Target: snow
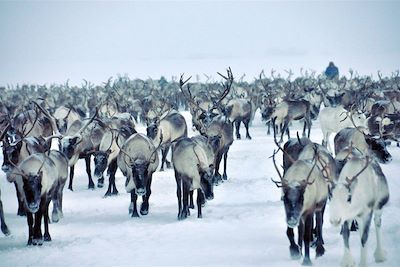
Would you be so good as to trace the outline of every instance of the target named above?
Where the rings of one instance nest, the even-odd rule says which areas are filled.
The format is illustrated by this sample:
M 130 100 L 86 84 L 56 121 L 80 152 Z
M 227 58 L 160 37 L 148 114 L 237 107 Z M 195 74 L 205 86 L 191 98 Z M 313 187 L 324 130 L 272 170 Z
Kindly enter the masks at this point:
M 183 221 L 177 221 L 177 210 L 176 185 L 172 169 L 154 174 L 149 214 L 140 218 L 131 218 L 128 211 L 131 196 L 126 193 L 123 185 L 125 180 L 120 172 L 117 172 L 117 185 L 120 195 L 103 199 L 106 188 L 91 190 L 87 189 L 88 180 L 86 175 L 83 160 L 79 161 L 75 172 L 74 192 L 64 189 L 64 217 L 59 223 L 50 225 L 50 231 L 53 241 L 45 243 L 42 247 L 26 246 L 28 235 L 26 218 L 16 216 L 17 206 L 14 186 L 6 181 L 3 172 L 0 176 L 0 184 L 6 221 L 13 235 L 6 237 L 0 233 L 0 266 L 301 266 L 301 260 L 290 260 L 283 205 L 280 200 L 281 192 L 269 179 L 278 179 L 270 157 L 275 147 L 272 137 L 268 135 L 258 112 L 250 129 L 253 140 L 235 140 L 230 150 L 228 158 L 228 181 L 214 189 L 215 199 L 207 203 L 203 210 L 203 219 L 197 219 L 197 210 L 192 210 L 189 218 Z M 375 249 L 375 227 L 371 227 L 368 243 L 368 258 L 367 262 L 369 266 L 397 266 L 400 259 L 399 247 L 400 233 L 400 182 L 396 173 L 400 168 L 400 149 L 393 144 L 389 149 L 393 156 L 393 160 L 390 164 L 381 166 L 388 179 L 391 196 L 382 216 L 383 245 L 387 253 L 388 261 L 378 264 L 374 262 L 373 253 Z M 314 266 L 339 266 L 343 251 L 343 245 L 339 228 L 331 226 L 328 219 L 329 205 L 325 214 L 324 235 L 326 252 L 323 257 L 315 259 L 315 250 L 311 249 L 311 256 Z M 358 264 L 359 259 L 360 243 L 359 234 L 352 232 L 350 239 L 353 256 Z M 310 138 L 316 142 L 321 142 L 322 135 L 317 122 L 314 122 Z M 183 112 L 188 123 L 190 136 L 194 134 L 191 130 L 189 112 Z M 301 125 L 295 123 L 291 130 L 292 134 L 301 129 Z M 144 133 L 146 128 L 139 126 L 138 131 Z

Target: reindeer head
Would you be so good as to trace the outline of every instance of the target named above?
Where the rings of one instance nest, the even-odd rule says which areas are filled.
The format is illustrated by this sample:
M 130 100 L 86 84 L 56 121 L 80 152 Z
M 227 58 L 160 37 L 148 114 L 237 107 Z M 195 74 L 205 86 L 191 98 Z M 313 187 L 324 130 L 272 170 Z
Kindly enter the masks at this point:
M 378 162 L 383 164 L 391 162 L 392 158 L 391 154 L 387 151 L 386 144 L 383 138 L 373 136 L 369 135 L 364 135 L 369 148 L 369 149 L 376 158 Z
M 287 171 L 284 177 L 281 174 L 276 164 L 275 157 L 276 152 L 275 150 L 272 156 L 274 166 L 280 178 L 280 181 L 275 181 L 270 179 L 275 183 L 277 187 L 282 188 L 283 194 L 283 200 L 285 209 L 287 225 L 292 228 L 297 227 L 300 221 L 304 204 L 304 196 L 307 186 L 311 185 L 315 181 L 310 181 L 310 179 L 317 163 L 316 157 L 313 158 L 314 163 L 312 164 L 306 161 L 301 160 L 295 161 Z M 304 174 L 304 173 L 308 173 L 305 179 L 298 179 L 296 176 Z
M 29 174 L 25 176 L 23 176 L 23 189 L 25 193 L 25 195 L 26 203 L 25 204 L 27 208 L 31 213 L 35 213 L 39 210 L 41 197 L 42 179 L 42 171 L 40 171 L 36 174 Z
M 338 182 L 333 184 L 331 189 L 332 193 L 330 204 L 330 220 L 331 224 L 337 226 L 350 218 L 347 212 L 352 204 L 353 196 L 354 191 L 358 183 L 358 176 L 364 172 L 372 161 L 368 157 L 362 158 L 355 157 L 348 161 L 342 171 Z M 354 175 L 353 175 L 358 169 L 359 171 Z M 348 173 L 350 177 L 346 176 Z M 347 166 L 347 164 L 351 164 Z

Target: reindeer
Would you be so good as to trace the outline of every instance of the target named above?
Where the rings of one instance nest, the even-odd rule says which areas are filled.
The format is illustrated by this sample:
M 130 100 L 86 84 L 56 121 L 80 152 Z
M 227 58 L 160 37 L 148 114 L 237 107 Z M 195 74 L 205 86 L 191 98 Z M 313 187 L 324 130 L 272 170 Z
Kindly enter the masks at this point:
M 178 219 L 181 220 L 186 219 L 189 214 L 190 216 L 189 207 L 189 194 L 197 189 L 197 200 L 198 218 L 202 218 L 202 213 L 201 208 L 204 201 L 203 193 L 208 201 L 214 199 L 213 188 L 213 172 L 214 167 L 213 162 L 207 154 L 208 154 L 204 147 L 194 140 L 187 138 L 183 138 L 176 142 L 173 151 L 172 158 L 177 186 L 178 210 Z M 183 201 L 182 198 L 182 191 L 183 193 Z
M 309 251 L 310 243 L 312 240 L 312 227 L 314 214 L 316 214 L 317 220 L 317 242 L 316 253 L 317 257 L 323 255 L 325 250 L 323 246 L 322 233 L 322 212 L 325 206 L 328 196 L 328 186 L 321 172 L 316 167 L 318 161 L 316 156 L 312 161 L 306 160 L 298 160 L 292 163 L 292 164 L 282 177 L 280 173 L 275 161 L 275 156 L 276 152 L 275 150 L 272 158 L 276 170 L 281 180 L 277 181 L 271 180 L 276 184 L 278 188 L 282 188 L 283 192 L 283 198 L 286 216 L 286 220 L 288 228 L 287 233 L 290 243 L 290 254 L 295 260 L 301 256 L 301 251 L 302 241 L 305 245 L 305 255 L 303 261 L 303 265 L 311 265 Z M 299 234 L 299 244 L 295 244 L 293 228 L 298 226 Z
M 134 217 L 139 217 L 137 210 L 137 197 L 142 195 L 143 201 L 140 208 L 140 215 L 147 215 L 149 211 L 149 200 L 151 193 L 152 176 L 158 167 L 159 161 L 157 153 L 157 149 L 161 146 L 155 147 L 150 139 L 144 135 L 139 133 L 136 133 L 129 137 L 120 149 L 120 153 L 118 154 L 117 161 L 118 167 L 126 178 L 125 187 L 127 192 L 131 194 L 131 203 L 129 209 L 129 213 Z M 162 136 L 159 143 L 162 144 Z M 115 143 L 119 146 L 119 141 Z
M 76 163 L 79 158 L 84 158 L 86 165 L 86 171 L 88 175 L 89 180 L 88 189 L 94 189 L 94 183 L 92 179 L 90 164 L 90 158 L 93 153 L 97 150 L 104 132 L 104 128 L 101 123 L 95 122 L 93 121 L 97 115 L 97 110 L 95 113 L 84 125 L 82 121 L 77 121 L 73 122 L 71 126 L 63 137 L 60 141 L 59 145 L 61 150 L 68 159 L 68 164 L 70 168 L 70 176 L 68 189 L 73 190 L 72 184 L 73 184 L 74 171 L 74 167 Z
M 341 106 L 335 107 L 327 107 L 321 110 L 319 116 L 319 120 L 321 128 L 323 135 L 322 145 L 328 148 L 328 150 L 332 151 L 329 142 L 330 134 L 339 132 L 342 128 L 357 126 L 355 127 L 361 126 L 365 126 L 366 122 L 365 114 L 358 114 L 354 117 L 352 111 L 348 111 Z
M 69 129 L 72 123 L 77 120 L 81 120 L 82 119 L 81 114 L 80 114 L 72 107 L 60 106 L 54 111 L 53 116 L 55 118 L 58 129 L 60 133 L 65 134 L 67 130 L 68 129 Z
M 15 122 L 13 119 L 6 128 L 2 135 L 3 145 L 3 160 L 2 169 L 6 174 L 8 181 L 12 182 L 9 175 L 12 171 L 14 166 L 20 163 L 24 159 L 33 153 L 42 153 L 50 149 L 52 138 L 59 138 L 60 136 L 53 121 L 47 116 L 48 114 L 42 107 L 35 102 L 33 102 L 45 116 L 40 121 L 44 122 L 39 124 L 39 111 L 35 110 L 35 119 L 31 122 L 30 112 L 28 112 L 25 119 L 20 116 L 17 116 L 18 120 L 25 121 L 26 119 L 26 124 L 21 128 L 18 124 L 21 122 Z M 18 205 L 18 209 L 17 214 L 21 216 L 25 216 L 25 211 L 23 207 L 23 203 L 21 201 L 20 193 L 16 183 L 14 183 L 16 190 Z M 57 135 L 46 136 L 52 133 L 52 129 L 55 129 Z M 31 135 L 34 131 L 35 135 Z M 47 120 L 42 120 L 47 117 Z
M 161 147 L 161 151 L 162 157 L 160 170 L 163 171 L 164 169 L 164 163 L 166 163 L 168 169 L 170 166 L 170 162 L 166 160 L 167 155 L 170 149 L 171 143 L 180 138 L 187 137 L 187 125 L 185 119 L 181 114 L 174 110 L 170 110 L 162 115 L 161 117 L 155 119 L 146 129 L 147 133 L 147 137 L 151 139 L 155 145 Z M 162 136 L 162 141 L 160 140 Z
M 389 199 L 389 191 L 386 179 L 378 163 L 367 156 L 363 156 L 359 157 L 355 156 L 348 160 L 341 171 L 337 182 L 333 184 L 332 196 L 330 204 L 330 222 L 335 226 L 342 226 L 341 232 L 343 237 L 344 245 L 344 254 L 341 262 L 341 266 L 356 266 L 350 251 L 349 242 L 349 237 L 350 233 L 349 226 L 352 221 L 356 220 L 358 224 L 361 240 L 360 266 L 366 266 L 367 256 L 367 249 L 366 245 L 368 238 L 370 225 L 373 214 L 376 231 L 377 246 L 374 255 L 376 263 L 385 261 L 385 253 L 382 247 L 381 224 L 382 209 L 387 203 Z
M 365 133 L 358 128 L 352 128 L 348 127 L 339 131 L 336 135 L 334 139 L 335 150 L 335 154 L 337 154 L 342 150 L 347 147 L 351 146 L 358 150 L 365 156 L 369 156 L 373 157 L 381 163 L 386 163 L 391 162 L 392 158 L 391 154 L 387 151 L 385 143 L 383 139 L 375 137 Z
M 197 123 L 196 127 L 202 135 L 207 137 L 209 143 L 212 147 L 215 153 L 215 172 L 214 177 L 216 185 L 228 179 L 226 170 L 227 166 L 227 159 L 230 146 L 233 142 L 233 126 L 226 116 L 212 112 L 220 105 L 222 100 L 226 97 L 229 92 L 233 82 L 233 76 L 230 67 L 227 71 L 227 77 L 219 73 L 218 74 L 225 79 L 225 83 L 223 84 L 224 90 L 212 107 L 207 111 L 198 106 L 191 95 L 190 90 L 190 85 L 187 89 L 188 93 L 187 95 L 182 87 L 190 80 L 190 76 L 185 82 L 183 79 L 183 75 L 181 75 L 180 82 L 180 88 L 185 97 L 192 105 L 196 113 L 199 109 L 201 112 L 199 117 L 195 119 Z M 222 158 L 224 156 L 224 172 L 222 177 L 219 172 L 219 168 Z
M 283 136 L 285 132 L 290 139 L 289 125 L 293 120 L 297 120 L 304 119 L 303 136 L 306 136 L 306 127 L 308 130 L 307 137 L 310 137 L 311 126 L 312 122 L 311 123 L 310 103 L 306 100 L 299 99 L 301 100 L 285 100 L 280 103 L 275 107 L 274 111 L 271 116 L 273 124 L 274 130 L 276 129 L 276 122 L 282 125 L 280 133 L 281 133 L 280 139 L 279 143 L 283 142 Z
M 66 181 L 68 174 L 68 167 L 66 158 L 59 151 L 51 151 L 49 155 L 41 153 L 36 153 L 31 155 L 22 161 L 19 166 L 15 165 L 11 175 L 17 184 L 27 213 L 27 220 L 29 232 L 28 245 L 42 245 L 43 241 L 51 241 L 48 225 L 49 221 L 48 208 L 50 201 L 53 200 L 54 207 L 52 217 L 54 222 L 57 222 L 62 213 L 62 189 Z M 44 219 L 45 232 L 43 237 L 41 230 L 41 226 L 42 216 Z M 35 215 L 35 222 L 32 215 Z
M 235 124 L 236 136 L 237 139 L 241 139 L 240 130 L 240 125 L 242 121 L 245 126 L 246 130 L 246 137 L 247 139 L 251 139 L 251 137 L 249 133 L 249 124 L 251 120 L 252 112 L 252 106 L 251 102 L 245 99 L 236 98 L 236 99 L 229 100 L 225 108 L 225 114 L 229 120 Z
M 94 152 L 94 158 L 95 166 L 94 175 L 98 180 L 98 187 L 102 188 L 104 184 L 104 180 L 103 173 L 107 167 L 107 174 L 109 177 L 109 185 L 105 196 L 109 196 L 118 194 L 115 182 L 115 174 L 117 170 L 117 157 L 120 151 L 119 148 L 132 134 L 136 133 L 135 126 L 133 119 L 129 114 L 123 113 L 111 118 L 110 124 L 106 128 L 100 143 L 98 151 Z M 116 142 L 120 142 L 117 146 Z

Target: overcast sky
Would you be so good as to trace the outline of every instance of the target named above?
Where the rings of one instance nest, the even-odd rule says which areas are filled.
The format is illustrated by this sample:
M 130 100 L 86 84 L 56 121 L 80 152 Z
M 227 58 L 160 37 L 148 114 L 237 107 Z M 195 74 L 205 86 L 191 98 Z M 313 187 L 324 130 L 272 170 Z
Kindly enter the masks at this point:
M 247 1 L 189 2 L 180 1 L 134 2 L 2 2 L 0 4 L 0 84 L 31 82 L 38 83 L 65 82 L 68 78 L 74 83 L 80 83 L 84 78 L 98 83 L 112 76 L 128 74 L 132 78 L 159 78 L 162 74 L 168 79 L 183 72 L 192 75 L 214 74 L 230 65 L 236 78 L 245 73 L 248 80 L 252 80 L 263 69 L 269 72 L 271 68 L 281 71 L 290 68 L 297 72 L 302 67 L 322 72 L 330 61 L 334 61 L 341 72 L 347 74 L 350 67 L 362 74 L 370 74 L 380 70 L 388 74 L 400 68 L 400 2 L 377 1 L 373 2 L 316 2 L 294 1 L 288 2 L 266 1 L 251 2 Z

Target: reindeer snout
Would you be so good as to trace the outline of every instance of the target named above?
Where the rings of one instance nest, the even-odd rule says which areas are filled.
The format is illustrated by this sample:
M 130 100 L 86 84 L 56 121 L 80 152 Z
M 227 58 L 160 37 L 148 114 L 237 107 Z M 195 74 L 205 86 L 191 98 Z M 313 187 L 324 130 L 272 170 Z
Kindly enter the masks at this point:
M 29 203 L 28 206 L 29 211 L 32 213 L 36 213 L 39 209 L 39 204 L 37 203 Z
M 146 189 L 144 188 L 140 188 L 136 189 L 136 194 L 139 196 L 144 196 L 146 193 Z
M 298 226 L 299 221 L 297 219 L 293 218 L 289 218 L 287 221 L 287 224 L 290 228 L 294 228 Z
M 341 222 L 341 219 L 340 218 L 334 219 L 331 218 L 330 221 L 331 224 L 335 226 L 339 226 Z
M 10 170 L 11 169 L 9 165 L 3 165 L 1 168 L 3 172 L 8 173 Z

